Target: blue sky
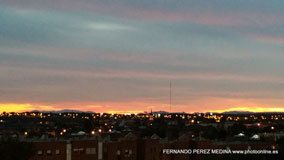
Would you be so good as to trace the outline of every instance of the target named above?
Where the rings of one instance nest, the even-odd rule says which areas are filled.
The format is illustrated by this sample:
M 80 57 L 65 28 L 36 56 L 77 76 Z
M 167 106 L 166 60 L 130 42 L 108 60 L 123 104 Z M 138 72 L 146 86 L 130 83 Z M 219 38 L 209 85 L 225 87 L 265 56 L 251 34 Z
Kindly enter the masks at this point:
M 169 81 L 173 83 L 173 99 L 174 111 L 184 111 L 189 112 L 215 110 L 246 109 L 269 110 L 273 108 L 281 109 L 284 104 L 284 76 L 283 72 L 284 48 L 284 21 L 283 12 L 284 2 L 280 0 L 240 0 L 236 1 L 220 0 L 206 0 L 202 1 L 190 0 L 106 0 L 102 1 L 94 0 L 0 0 L 0 104 L 29 104 L 29 108 L 23 109 L 58 109 L 67 108 L 98 111 L 128 111 L 163 110 L 169 110 Z

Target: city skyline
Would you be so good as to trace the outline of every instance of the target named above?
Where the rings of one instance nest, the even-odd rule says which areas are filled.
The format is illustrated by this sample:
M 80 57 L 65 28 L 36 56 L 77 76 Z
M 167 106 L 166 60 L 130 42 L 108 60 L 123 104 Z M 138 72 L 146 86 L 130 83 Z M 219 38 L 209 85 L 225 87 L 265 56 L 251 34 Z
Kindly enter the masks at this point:
M 284 76 L 283 72 L 284 64 L 284 33 L 283 29 L 284 23 L 283 11 L 284 3 L 280 0 L 240 0 L 236 1 L 216 0 L 195 1 L 191 0 L 181 0 L 177 1 L 169 0 L 123 0 L 119 1 L 111 0 L 100 1 L 53 0 L 42 1 L 34 0 L 1 0 L 0 5 L 0 111 L 16 112 L 38 110 L 57 110 L 68 109 L 86 111 L 118 113 L 134 113 L 155 110 L 170 111 L 170 80 L 172 84 L 172 112 L 218 112 L 229 111 L 284 112 Z

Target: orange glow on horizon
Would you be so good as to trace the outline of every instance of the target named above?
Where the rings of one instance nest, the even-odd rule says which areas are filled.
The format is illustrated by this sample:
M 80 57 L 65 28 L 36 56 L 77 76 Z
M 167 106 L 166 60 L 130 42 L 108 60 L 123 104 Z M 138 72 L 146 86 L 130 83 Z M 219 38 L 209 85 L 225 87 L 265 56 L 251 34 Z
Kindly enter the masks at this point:
M 113 114 L 134 114 L 143 113 L 144 111 L 137 110 L 127 111 L 117 111 L 111 110 L 113 111 L 106 111 L 106 113 Z
M 0 104 L 0 111 L 3 112 L 23 112 L 28 110 L 32 110 L 33 106 L 29 104 Z
M 38 105 L 28 104 L 22 104 L 10 103 L 6 103 L 4 104 L 0 104 L 0 112 L 22 112 L 36 110 L 40 108 L 40 110 L 56 110 L 53 107 L 49 106 Z
M 212 110 L 209 112 L 215 112 L 220 113 L 232 111 L 242 111 L 257 112 L 284 112 L 284 108 L 281 108 L 277 107 L 279 108 L 261 107 L 234 107 L 230 108 L 221 110 Z
M 116 105 L 107 106 L 107 107 L 103 105 L 79 105 L 83 108 L 70 107 L 56 106 L 54 107 L 45 105 L 23 104 L 9 103 L 5 103 L 7 104 L 0 104 L 0 112 L 22 112 L 35 110 L 44 111 L 53 111 L 65 109 L 77 110 L 86 111 L 93 111 L 98 113 L 102 113 L 102 112 L 106 113 L 115 114 L 115 113 L 120 114 L 133 114 L 142 113 L 146 111 L 149 112 L 149 108 L 153 107 L 149 107 L 149 105 L 144 107 L 146 109 L 141 109 L 141 107 L 136 110 L 132 107 L 126 107 L 122 109 L 117 109 Z M 189 112 L 187 110 L 179 111 L 172 111 L 175 112 L 184 112 L 182 111 L 189 113 L 196 112 L 215 112 L 219 113 L 231 111 L 240 111 L 261 112 L 284 112 L 284 108 L 279 107 L 275 108 L 267 107 L 245 107 L 242 106 L 238 107 L 230 107 L 222 109 L 211 109 L 203 111 L 198 111 L 194 110 L 193 112 L 193 107 L 189 107 L 188 110 L 192 110 Z M 155 111 L 161 111 L 159 110 L 168 111 L 163 109 L 165 109 L 165 107 L 161 107 L 161 108 L 152 106 L 155 108 Z M 129 106 L 134 106 L 133 104 Z M 98 110 L 96 109 L 101 108 Z M 155 105 L 158 106 L 160 105 Z M 90 107 L 93 106 L 95 107 Z

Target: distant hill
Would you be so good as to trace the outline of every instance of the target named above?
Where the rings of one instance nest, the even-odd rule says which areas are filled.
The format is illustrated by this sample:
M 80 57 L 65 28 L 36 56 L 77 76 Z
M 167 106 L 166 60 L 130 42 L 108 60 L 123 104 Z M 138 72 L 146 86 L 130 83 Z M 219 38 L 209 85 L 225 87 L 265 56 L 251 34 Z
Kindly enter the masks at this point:
M 168 114 L 170 112 L 162 111 L 153 111 L 152 114 Z
M 151 113 L 154 114 L 186 114 L 186 112 L 174 112 L 160 111 L 155 111 Z
M 34 110 L 30 112 L 35 112 L 50 113 L 94 113 L 96 112 L 88 111 L 83 111 L 77 110 L 63 109 L 64 110 L 52 111 L 44 111 Z

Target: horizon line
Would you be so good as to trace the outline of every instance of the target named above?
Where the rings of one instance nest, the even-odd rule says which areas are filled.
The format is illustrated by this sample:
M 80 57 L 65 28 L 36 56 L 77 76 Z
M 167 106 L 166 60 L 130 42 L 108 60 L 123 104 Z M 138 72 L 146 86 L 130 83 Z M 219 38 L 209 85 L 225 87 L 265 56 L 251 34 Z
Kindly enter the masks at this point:
M 71 107 L 65 106 L 53 106 L 37 104 L 33 104 L 25 103 L 27 104 L 7 103 L 3 103 L 5 104 L 0 104 L 0 112 L 8 112 L 6 113 L 15 112 L 28 112 L 35 111 L 52 112 L 56 112 L 64 110 L 71 110 L 81 112 L 107 113 L 116 114 L 123 114 L 127 113 L 128 114 L 132 114 L 145 113 L 150 112 L 149 107 L 153 108 L 151 106 L 146 106 L 142 108 L 138 109 L 134 109 L 132 110 L 127 108 L 121 109 L 113 107 L 106 107 L 98 105 L 88 105 L 79 107 L 69 106 Z M 210 112 L 214 113 L 235 112 L 241 112 L 264 113 L 270 113 L 283 112 L 284 114 L 284 107 L 270 107 L 250 106 L 230 106 L 232 107 L 227 107 L 223 109 L 219 109 L 219 107 L 212 107 L 212 109 L 202 110 L 203 109 L 197 108 L 192 108 L 185 109 L 180 108 L 180 110 L 169 110 L 165 109 L 162 107 L 154 107 L 154 112 L 160 111 L 172 113 L 190 113 L 188 114 L 197 113 L 206 113 Z
M 39 110 L 21 111 L 11 111 L 9 112 L 3 111 L 0 113 L 32 113 L 36 112 L 45 113 L 43 112 L 50 113 L 72 113 L 70 112 L 77 113 L 87 113 L 106 114 L 150 114 L 151 112 L 146 112 L 148 111 L 138 112 L 104 112 L 86 111 L 80 110 L 66 109 L 63 109 L 59 110 Z M 159 113 L 161 114 L 182 114 L 180 113 L 187 114 L 202 114 L 209 113 L 218 114 L 231 113 L 246 114 L 265 113 L 284 113 L 284 111 L 247 111 L 243 111 L 239 110 L 229 111 L 220 112 L 216 111 L 195 112 L 190 112 L 180 111 L 174 112 L 159 110 L 155 111 L 152 112 L 153 113 L 161 112 Z

